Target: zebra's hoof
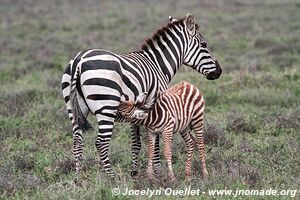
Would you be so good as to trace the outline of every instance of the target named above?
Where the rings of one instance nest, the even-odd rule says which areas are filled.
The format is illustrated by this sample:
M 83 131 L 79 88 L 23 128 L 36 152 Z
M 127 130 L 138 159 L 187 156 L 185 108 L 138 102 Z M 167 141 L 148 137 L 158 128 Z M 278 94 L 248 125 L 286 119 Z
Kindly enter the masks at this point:
M 150 183 L 155 185 L 159 185 L 160 182 L 159 179 L 155 178 L 157 177 L 151 176 L 149 177 L 148 175 L 148 179 Z
M 156 163 L 158 164 L 154 164 L 154 173 L 159 176 L 161 175 L 163 171 L 162 166 L 160 163 Z
M 131 171 L 131 177 L 136 177 L 138 173 L 137 171 Z
M 77 187 L 82 187 L 83 186 L 81 181 L 77 179 L 75 179 L 74 182 Z

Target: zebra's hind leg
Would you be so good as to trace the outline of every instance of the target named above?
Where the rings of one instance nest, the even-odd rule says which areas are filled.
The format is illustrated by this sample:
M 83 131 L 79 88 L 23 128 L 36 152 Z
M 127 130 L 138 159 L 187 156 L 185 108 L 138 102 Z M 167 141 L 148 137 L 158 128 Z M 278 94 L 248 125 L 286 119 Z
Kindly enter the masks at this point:
M 75 160 L 75 171 L 76 169 L 75 175 L 75 179 L 74 181 L 77 186 L 80 186 L 81 184 L 81 180 L 80 176 L 82 167 L 81 166 L 82 157 L 84 147 L 84 143 L 83 139 L 82 132 L 79 128 L 78 125 L 75 125 L 73 128 L 73 153 Z
M 192 137 L 190 136 L 192 136 L 190 131 L 189 131 L 180 132 L 180 133 L 185 142 L 187 150 L 186 158 L 186 162 L 185 171 L 186 181 L 191 181 L 192 174 L 191 171 L 192 158 L 194 149 L 194 141 Z
M 71 101 L 69 98 L 65 98 L 69 117 L 70 121 L 71 120 L 73 128 L 72 127 L 73 139 L 73 154 L 75 161 L 75 183 L 77 186 L 81 185 L 81 180 L 80 176 L 81 172 L 81 161 L 83 157 L 84 142 L 83 135 L 83 131 L 77 123 L 75 119 L 74 118 L 74 111 L 75 109 L 77 113 L 78 112 L 80 108 L 80 113 L 85 117 L 87 117 L 89 110 L 88 106 L 85 104 L 80 96 L 76 96 L 78 97 L 75 97 L 79 103 L 77 104 L 78 108 L 73 108 Z
M 80 176 L 81 172 L 81 162 L 83 157 L 84 141 L 83 136 L 83 132 L 79 126 L 73 118 L 72 109 L 70 108 L 68 108 L 69 116 L 70 120 L 72 121 L 73 129 L 73 155 L 75 159 L 75 183 L 77 186 L 81 185 L 81 180 Z M 82 113 L 86 118 L 89 112 L 89 111 L 88 107 L 84 104 L 79 104 Z M 66 107 L 70 107 L 70 105 L 68 102 Z
M 101 164 L 106 173 L 107 174 L 113 177 L 115 177 L 115 173 L 114 172 L 111 168 L 111 166 L 108 154 L 110 141 L 111 139 L 113 129 L 114 125 L 115 115 L 110 113 L 103 113 L 99 114 L 96 114 L 97 119 L 99 127 L 98 135 L 96 141 L 95 140 L 95 145 L 100 156 L 100 158 Z
M 138 171 L 138 155 L 141 149 L 140 129 L 141 128 L 137 125 L 131 124 L 132 141 L 132 157 L 131 172 L 131 176 L 134 177 L 137 175 Z

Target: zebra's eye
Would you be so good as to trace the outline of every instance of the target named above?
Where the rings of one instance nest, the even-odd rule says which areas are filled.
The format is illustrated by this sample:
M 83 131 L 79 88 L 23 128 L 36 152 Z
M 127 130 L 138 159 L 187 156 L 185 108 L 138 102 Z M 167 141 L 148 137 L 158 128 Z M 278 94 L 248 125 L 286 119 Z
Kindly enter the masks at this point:
M 207 47 L 207 43 L 206 42 L 202 42 L 201 45 L 204 49 L 205 48 Z

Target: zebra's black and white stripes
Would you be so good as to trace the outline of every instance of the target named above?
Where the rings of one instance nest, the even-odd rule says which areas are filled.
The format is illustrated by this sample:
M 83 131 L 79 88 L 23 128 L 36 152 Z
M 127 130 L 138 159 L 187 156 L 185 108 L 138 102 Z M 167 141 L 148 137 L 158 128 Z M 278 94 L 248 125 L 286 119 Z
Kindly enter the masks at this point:
M 68 65 L 62 78 L 62 91 L 73 126 L 73 131 L 74 141 L 73 150 L 76 162 L 76 171 L 78 175 L 80 171 L 80 159 L 82 158 L 83 142 L 83 137 L 82 132 L 90 127 L 86 119 L 89 112 L 93 113 L 96 117 L 98 122 L 98 136 L 95 143 L 97 149 L 100 155 L 100 159 L 103 167 L 108 174 L 114 175 L 108 157 L 108 149 L 121 96 L 124 96 L 126 100 L 135 101 L 140 94 L 147 92 L 146 103 L 153 104 L 158 91 L 163 91 L 167 89 L 169 83 L 176 73 L 181 65 L 185 64 L 205 75 L 207 79 L 218 79 L 222 71 L 217 61 L 211 53 L 201 35 L 198 31 L 196 21 L 193 15 L 187 14 L 187 16 L 179 20 L 173 20 L 166 26 L 160 29 L 149 39 L 145 41 L 140 51 L 123 54 L 118 54 L 102 49 L 93 49 L 80 52 Z M 135 159 L 140 149 L 138 131 L 138 127 L 133 127 L 133 137 L 135 142 L 134 146 L 136 150 L 133 153 Z

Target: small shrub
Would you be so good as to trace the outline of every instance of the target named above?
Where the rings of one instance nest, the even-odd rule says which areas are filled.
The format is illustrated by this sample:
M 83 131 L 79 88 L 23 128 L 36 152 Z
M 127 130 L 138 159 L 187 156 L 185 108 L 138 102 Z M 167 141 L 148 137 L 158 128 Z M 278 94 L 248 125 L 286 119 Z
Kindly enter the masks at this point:
M 217 145 L 219 141 L 222 144 L 224 144 L 226 139 L 225 138 L 224 134 L 224 130 L 218 125 L 214 123 L 210 123 L 205 125 L 203 133 L 204 135 L 204 140 L 205 144 L 213 144 Z
M 231 112 L 227 117 L 227 130 L 235 133 L 239 133 L 243 132 L 254 133 L 257 131 L 256 127 L 249 122 L 244 116 L 236 112 Z
M 250 144 L 250 142 L 245 139 L 243 139 L 240 143 L 239 148 L 241 151 L 246 152 L 253 152 L 255 150 Z
M 241 167 L 240 170 L 243 181 L 251 187 L 249 188 L 256 188 L 260 187 L 261 183 L 262 180 L 261 175 L 257 168 L 252 167 L 244 165 L 244 166 Z
M 65 158 L 65 159 L 57 161 L 55 165 L 56 165 L 59 171 L 64 174 L 68 174 L 72 172 L 73 171 L 75 171 L 75 161 L 69 158 Z
M 289 128 L 300 129 L 300 112 L 296 110 L 292 114 L 288 115 L 282 114 L 282 113 L 275 115 L 275 124 L 276 128 Z
M 12 181 L 11 182 L 10 177 L 6 176 L 1 176 L 0 174 L 0 193 L 3 193 L 12 194 L 14 190 L 14 185 Z
M 242 182 L 249 185 L 251 189 L 252 188 L 256 188 L 260 186 L 261 182 L 261 176 L 258 170 L 258 169 L 248 165 L 241 160 L 234 158 L 229 158 L 225 160 L 224 163 L 228 171 L 228 174 L 235 179 L 239 179 Z
M 24 115 L 27 111 L 27 105 L 40 97 L 40 93 L 36 90 L 35 89 L 31 89 L 29 90 L 21 91 L 17 91 L 13 93 L 3 94 L 2 93 L 2 97 L 0 100 L 0 104 L 4 106 L 0 108 L 0 114 L 6 116 L 16 115 L 20 116 Z
M 17 174 L 11 174 L 1 175 L 0 173 L 0 192 L 2 193 L 6 193 L 10 195 L 12 195 L 16 192 L 20 192 L 20 191 L 33 189 L 43 185 L 44 181 L 38 177 L 34 175 L 30 174 L 22 173 L 22 174 L 15 175 Z
M 33 169 L 34 169 L 35 165 L 35 163 L 32 159 L 27 157 L 28 156 L 17 156 L 14 158 L 15 162 L 15 166 L 17 170 L 25 171 L 29 171 Z

